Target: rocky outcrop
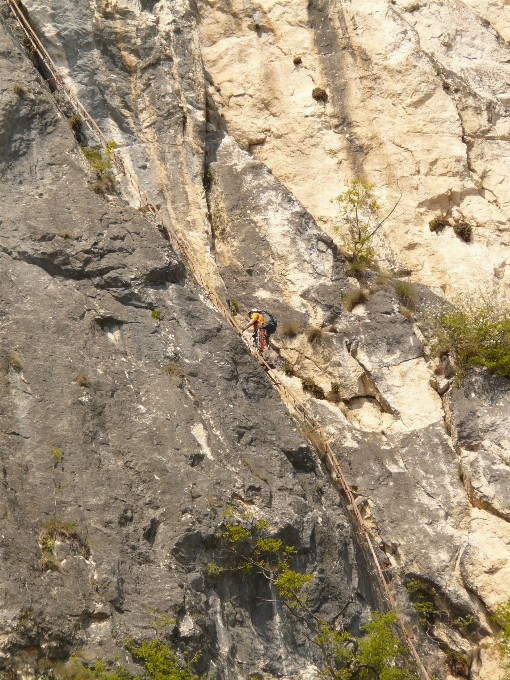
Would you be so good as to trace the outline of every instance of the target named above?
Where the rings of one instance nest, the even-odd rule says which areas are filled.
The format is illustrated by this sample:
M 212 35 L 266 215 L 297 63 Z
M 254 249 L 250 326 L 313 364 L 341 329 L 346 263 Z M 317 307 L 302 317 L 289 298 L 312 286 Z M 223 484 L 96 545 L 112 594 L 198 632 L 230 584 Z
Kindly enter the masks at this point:
M 28 15 L 64 76 L 156 204 L 184 240 L 212 286 L 244 314 L 249 307 L 267 308 L 279 318 L 279 330 L 267 355 L 289 391 L 315 413 L 349 479 L 399 603 L 413 627 L 427 663 L 443 677 L 455 671 L 438 649 L 463 654 L 471 679 L 496 680 L 501 673 L 499 656 L 483 643 L 497 631 L 491 619 L 497 604 L 507 599 L 508 528 L 507 381 L 476 372 L 457 388 L 423 346 L 424 339 L 398 295 L 398 278 L 416 281 L 414 306 L 434 303 L 456 290 L 496 279 L 506 285 L 506 74 L 505 11 L 485 2 L 391 2 L 258 4 L 109 2 L 67 6 L 26 1 Z M 86 187 L 91 168 L 77 147 L 62 113 L 72 113 L 41 81 L 9 19 L 2 22 L 2 193 L 1 286 L 4 370 L 3 389 L 4 540 L 4 668 L 29 669 L 39 654 L 62 659 L 79 643 L 89 656 L 110 659 L 126 634 L 140 639 L 152 633 L 146 607 L 177 618 L 171 639 L 182 649 L 206 648 L 202 663 L 212 677 L 314 677 L 317 658 L 285 616 L 258 602 L 263 584 L 213 583 L 203 575 L 226 501 L 266 519 L 298 546 L 300 563 L 315 574 L 314 606 L 331 619 L 352 599 L 342 618 L 354 631 L 378 596 L 334 488 L 327 486 L 320 464 L 238 338 L 218 316 L 173 249 L 144 217 L 143 202 L 121 175 L 116 177 L 116 195 L 100 198 Z M 369 273 L 361 282 L 347 275 L 333 199 L 355 173 L 374 181 L 384 212 L 401 200 L 379 236 L 377 251 L 383 274 Z M 40 530 L 55 513 L 89 535 L 89 557 L 60 542 L 54 550 L 63 570 L 40 572 Z M 419 581 L 436 609 L 424 627 L 416 618 L 405 585 Z M 439 214 L 474 225 L 474 241 L 465 244 L 450 227 L 432 234 L 427 221 Z M 304 376 L 315 381 L 316 395 L 301 389 Z M 311 97 L 315 86 L 326 90 L 327 101 Z M 345 304 L 352 292 L 361 292 L 357 305 Z

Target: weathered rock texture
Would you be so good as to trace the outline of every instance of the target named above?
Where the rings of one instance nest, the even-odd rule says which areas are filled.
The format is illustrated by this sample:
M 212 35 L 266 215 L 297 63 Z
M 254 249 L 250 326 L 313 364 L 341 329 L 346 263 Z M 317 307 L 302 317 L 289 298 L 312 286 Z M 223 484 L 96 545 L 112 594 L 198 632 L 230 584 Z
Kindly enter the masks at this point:
M 404 583 L 417 579 L 428 589 L 438 613 L 428 629 L 433 645 L 414 627 L 428 665 L 446 679 L 449 672 L 440 648 L 466 654 L 471 679 L 496 680 L 502 675 L 499 655 L 480 643 L 497 631 L 491 619 L 497 604 L 508 599 L 509 524 L 508 381 L 477 372 L 456 388 L 424 353 L 419 330 L 412 326 L 389 278 L 369 277 L 365 300 L 346 312 L 342 301 L 361 285 L 345 274 L 333 199 L 353 175 L 362 174 L 375 183 L 385 211 L 403 194 L 378 243 L 378 258 L 394 271 L 412 271 L 417 305 L 493 279 L 507 285 L 508 177 L 508 9 L 490 2 L 324 2 L 116 2 L 69 4 L 26 1 L 30 18 L 64 76 L 168 220 L 187 242 L 202 270 L 223 297 L 237 300 L 242 314 L 252 307 L 269 308 L 292 333 L 278 333 L 268 354 L 289 390 L 310 407 L 321 422 L 356 493 L 401 607 L 413 618 Z M 150 633 L 148 607 L 178 617 L 173 637 L 178 647 L 207 647 L 202 666 L 214 677 L 313 678 L 318 659 L 282 614 L 258 605 L 257 594 L 241 582 L 214 586 L 200 574 L 210 555 L 224 504 L 231 499 L 272 524 L 299 546 L 301 564 L 316 574 L 313 606 L 331 618 L 352 598 L 343 620 L 355 630 L 368 607 L 378 606 L 376 587 L 357 551 L 334 488 L 319 496 L 320 465 L 238 338 L 215 313 L 167 242 L 139 212 L 141 198 L 118 176 L 116 197 L 100 198 L 87 189 L 89 167 L 9 20 L 1 38 L 2 99 L 0 135 L 2 171 L 1 288 L 3 373 L 2 392 L 3 529 L 3 668 L 27 669 L 40 653 L 63 658 L 77 645 L 109 660 L 126 633 L 139 639 Z M 90 537 L 91 559 L 62 552 L 64 571 L 40 573 L 39 530 L 54 513 L 74 522 Z M 473 243 L 463 243 L 450 228 L 432 234 L 427 221 L 440 214 L 475 225 Z M 312 377 L 329 401 L 302 393 L 301 377 Z M 326 88 L 327 104 L 310 96 L 315 86 Z M 6 357 L 15 351 L 23 368 L 9 366 Z M 63 450 L 63 460 L 54 465 L 51 447 Z M 80 373 L 90 377 L 89 388 L 75 384 Z M 306 330 L 321 328 L 312 343 Z

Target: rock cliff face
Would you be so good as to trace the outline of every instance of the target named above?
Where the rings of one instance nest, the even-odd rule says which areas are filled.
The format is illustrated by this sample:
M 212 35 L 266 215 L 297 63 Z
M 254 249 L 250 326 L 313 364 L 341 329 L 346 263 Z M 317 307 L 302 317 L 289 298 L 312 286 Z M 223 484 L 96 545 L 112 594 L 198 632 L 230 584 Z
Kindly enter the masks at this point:
M 354 491 L 398 600 L 429 668 L 439 676 L 494 680 L 504 677 L 497 651 L 481 644 L 498 631 L 491 619 L 497 605 L 509 599 L 509 382 L 478 371 L 453 386 L 423 349 L 421 332 L 403 314 L 393 284 L 373 277 L 369 299 L 346 312 L 341 299 L 360 285 L 345 273 L 333 199 L 351 177 L 362 174 L 376 185 L 383 212 L 402 199 L 378 238 L 378 261 L 414 281 L 421 304 L 473 285 L 507 284 L 509 47 L 509 9 L 495 2 L 382 2 L 262 2 L 114 1 L 74 3 L 25 1 L 29 18 L 66 80 L 156 204 L 189 247 L 214 288 L 241 308 L 266 307 L 295 332 L 275 334 L 269 356 L 289 391 L 312 410 L 329 439 Z M 65 659 L 78 647 L 87 659 L 123 656 L 122 639 L 150 637 L 153 616 L 175 616 L 172 638 L 177 648 L 202 652 L 201 670 L 213 678 L 315 678 L 319 659 L 290 617 L 264 603 L 264 583 L 214 582 L 203 576 L 228 501 L 262 519 L 299 549 L 299 564 L 315 575 L 312 597 L 316 611 L 357 631 L 368 610 L 384 604 L 337 493 L 317 457 L 239 338 L 214 310 L 179 257 L 139 209 L 144 205 L 123 176 L 116 177 L 116 195 L 101 197 L 89 190 L 92 173 L 65 119 L 72 111 L 41 77 L 42 65 L 23 48 L 20 34 L 5 7 L 0 34 L 1 105 L 0 112 L 1 213 L 0 268 L 2 466 L 0 584 L 2 626 L 0 666 L 6 677 L 32 677 L 38 658 Z M 54 549 L 58 570 L 41 569 L 41 530 L 54 516 L 73 523 L 88 542 L 81 555 L 72 541 L 59 541 Z M 437 610 L 425 636 L 404 586 L 418 580 Z M 439 215 L 473 224 L 474 241 L 465 244 L 450 228 L 432 234 L 427 221 Z M 302 391 L 300 378 L 308 375 L 326 393 L 337 383 L 336 399 L 318 399 Z M 313 87 L 325 88 L 328 102 L 313 100 Z M 457 667 L 441 649 L 466 656 Z M 323 327 L 312 343 L 305 331 Z

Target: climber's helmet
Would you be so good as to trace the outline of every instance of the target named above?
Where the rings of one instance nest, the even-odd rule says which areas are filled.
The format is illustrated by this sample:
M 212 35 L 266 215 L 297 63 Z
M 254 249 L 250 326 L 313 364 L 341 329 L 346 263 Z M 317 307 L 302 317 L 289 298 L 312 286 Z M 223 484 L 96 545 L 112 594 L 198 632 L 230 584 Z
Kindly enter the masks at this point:
M 260 311 L 256 309 L 251 309 L 248 313 L 248 318 L 250 318 L 251 319 L 253 314 L 260 313 Z

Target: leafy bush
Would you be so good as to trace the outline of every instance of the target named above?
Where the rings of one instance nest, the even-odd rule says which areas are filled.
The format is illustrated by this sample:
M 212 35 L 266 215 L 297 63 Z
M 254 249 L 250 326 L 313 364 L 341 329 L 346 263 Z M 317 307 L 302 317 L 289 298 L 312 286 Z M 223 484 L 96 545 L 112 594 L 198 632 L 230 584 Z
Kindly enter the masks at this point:
M 299 329 L 297 325 L 291 322 L 283 322 L 278 329 L 279 334 L 286 338 L 291 339 L 296 337 L 299 333 Z
M 457 298 L 451 307 L 431 309 L 423 316 L 428 327 L 429 340 L 431 347 L 437 355 L 449 353 L 459 378 L 467 369 L 474 366 L 485 366 L 495 375 L 510 377 L 510 307 L 507 300 L 495 288 L 491 293 L 485 293 Z
M 153 309 L 151 312 L 151 316 L 153 319 L 160 320 L 161 316 L 161 311 L 157 309 Z
M 357 305 L 365 302 L 368 298 L 368 292 L 362 289 L 356 289 L 344 295 L 342 299 L 343 305 L 345 310 L 351 312 Z
M 416 287 L 412 283 L 401 280 L 394 281 L 394 289 L 398 299 L 407 309 L 412 310 L 416 308 L 418 301 L 418 296 Z
M 91 381 L 90 383 L 90 379 L 88 375 L 84 373 L 82 373 L 76 378 L 76 382 L 79 386 L 86 387 L 90 387 Z
M 318 328 L 312 327 L 307 332 L 307 339 L 309 343 L 313 345 L 320 344 L 323 338 L 323 334 L 322 330 Z
M 137 646 L 130 641 L 126 642 L 126 647 L 136 661 L 141 662 L 144 668 L 146 680 L 200 680 L 200 677 L 192 672 L 192 666 L 197 662 L 197 656 L 186 662 L 180 661 L 167 644 L 159 640 L 150 640 Z M 46 659 L 39 662 L 39 669 L 44 673 L 43 677 L 50 677 L 54 680 L 140 680 L 121 666 L 109 671 L 101 660 L 97 660 L 92 668 L 81 663 L 74 657 L 66 664 L 54 664 Z M 51 675 L 45 673 L 50 670 Z
M 419 622 L 427 628 L 435 622 L 438 612 L 433 602 L 433 596 L 435 592 L 434 588 L 418 580 L 414 580 L 406 583 L 406 588 L 411 598 L 411 602 L 418 615 Z
M 144 642 L 138 646 L 128 642 L 127 648 L 135 659 L 142 662 L 146 673 L 147 680 L 200 680 L 201 677 L 192 672 L 192 667 L 198 659 L 197 656 L 185 663 L 181 662 L 168 646 L 168 645 L 159 640 L 153 640 Z
M 112 141 L 108 143 L 104 152 L 99 146 L 89 147 L 80 146 L 81 150 L 90 164 L 92 169 L 96 175 L 96 182 L 89 185 L 89 188 L 95 192 L 103 195 L 112 192 L 115 188 L 115 183 L 113 175 L 110 170 L 112 166 L 112 158 L 113 150 L 117 144 Z

